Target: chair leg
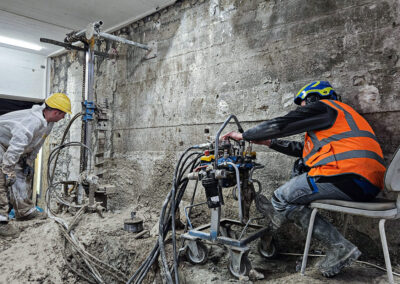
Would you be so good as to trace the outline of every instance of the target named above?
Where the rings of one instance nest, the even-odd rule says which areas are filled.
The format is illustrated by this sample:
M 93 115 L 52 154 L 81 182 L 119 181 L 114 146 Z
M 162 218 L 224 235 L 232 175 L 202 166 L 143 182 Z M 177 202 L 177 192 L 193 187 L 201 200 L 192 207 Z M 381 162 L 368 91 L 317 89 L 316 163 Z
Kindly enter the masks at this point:
M 344 216 L 344 224 L 343 231 L 343 235 L 346 239 L 346 237 L 348 226 L 350 215 L 346 214 Z
M 392 271 L 391 263 L 389 255 L 388 247 L 385 232 L 385 227 L 384 227 L 386 219 L 381 219 L 379 222 L 379 229 L 382 245 L 384 256 L 387 272 L 388 280 L 390 284 L 393 284 L 394 282 Z
M 307 235 L 307 237 L 304 251 L 301 269 L 301 275 L 304 275 L 305 270 L 307 262 L 308 254 L 311 240 L 313 229 L 315 218 L 317 212 L 317 208 L 314 208 L 311 214 L 309 224 Z

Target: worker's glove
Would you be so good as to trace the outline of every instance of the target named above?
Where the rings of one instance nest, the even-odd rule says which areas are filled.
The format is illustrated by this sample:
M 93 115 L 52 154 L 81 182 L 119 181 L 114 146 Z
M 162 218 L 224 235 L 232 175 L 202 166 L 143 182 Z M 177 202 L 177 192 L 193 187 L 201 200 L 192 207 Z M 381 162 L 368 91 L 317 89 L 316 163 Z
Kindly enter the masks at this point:
M 5 185 L 8 187 L 12 186 L 16 181 L 16 177 L 15 172 L 13 172 L 5 174 Z
M 32 178 L 34 174 L 34 168 L 30 166 L 27 164 L 25 164 L 23 170 L 24 175 L 28 178 Z

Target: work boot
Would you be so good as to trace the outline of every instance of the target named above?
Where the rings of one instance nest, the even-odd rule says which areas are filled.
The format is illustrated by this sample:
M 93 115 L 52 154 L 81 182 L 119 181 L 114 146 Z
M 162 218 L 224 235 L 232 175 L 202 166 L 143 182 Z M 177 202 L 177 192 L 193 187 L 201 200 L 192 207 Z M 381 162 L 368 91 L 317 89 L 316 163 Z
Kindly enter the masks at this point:
M 358 259 L 361 254 L 357 247 L 350 242 L 345 239 L 344 243 L 339 243 L 331 244 L 329 248 L 326 252 L 326 256 L 317 264 L 317 266 L 321 273 L 326 277 L 332 277 L 336 275 L 344 268 L 348 266 L 352 263 Z
M 38 211 L 37 209 L 30 214 L 25 216 L 19 217 L 17 217 L 17 221 L 25 221 L 34 219 L 38 220 L 42 220 L 47 219 L 48 216 L 47 213 Z
M 276 211 L 271 203 L 264 195 L 260 194 L 256 194 L 255 201 L 256 207 L 258 211 L 264 215 L 264 216 L 269 218 L 272 224 L 274 229 L 276 230 L 282 226 L 284 224 L 288 222 L 287 218 L 285 217 L 284 213 L 283 213 Z
M 18 228 L 7 222 L 0 222 L 0 237 L 3 238 L 10 238 L 15 239 L 13 238 L 18 238 L 20 234 L 20 230 Z
M 317 265 L 321 273 L 326 277 L 332 277 L 336 275 L 344 268 L 350 265 L 357 260 L 361 253 L 356 246 L 343 237 L 335 227 L 317 214 L 315 218 L 313 230 L 313 236 L 321 242 L 327 248 L 326 255 Z M 293 221 L 298 226 L 306 232 L 307 232 L 311 214 L 311 210 L 305 206 L 300 206 L 287 214 L 288 219 Z

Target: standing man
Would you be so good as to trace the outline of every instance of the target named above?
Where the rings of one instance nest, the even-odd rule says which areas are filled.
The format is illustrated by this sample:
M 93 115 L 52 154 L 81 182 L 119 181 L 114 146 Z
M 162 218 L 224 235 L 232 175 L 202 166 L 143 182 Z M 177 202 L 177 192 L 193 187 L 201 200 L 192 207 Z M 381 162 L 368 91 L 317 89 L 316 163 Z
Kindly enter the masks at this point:
M 45 100 L 45 103 L 41 105 L 35 105 L 30 109 L 11 112 L 0 116 L 0 237 L 19 237 L 19 230 L 8 222 L 8 203 L 10 203 L 14 209 L 17 220 L 29 220 L 35 218 L 43 219 L 47 217 L 46 213 L 38 211 L 31 200 L 31 183 L 33 176 L 33 168 L 35 159 L 46 138 L 50 133 L 53 127 L 54 123 L 64 118 L 66 113 L 71 114 L 71 103 L 69 98 L 63 93 L 55 93 Z
M 257 209 L 270 218 L 274 228 L 279 228 L 283 223 L 292 222 L 307 232 L 311 211 L 307 205 L 317 199 L 332 199 L 354 201 L 370 201 L 383 189 L 385 168 L 382 151 L 373 130 L 366 120 L 351 107 L 337 100 L 337 95 L 330 84 L 325 81 L 317 81 L 304 86 L 295 97 L 294 102 L 301 106 L 286 115 L 266 121 L 242 134 L 235 132 L 227 133 L 223 138 L 243 139 L 268 146 L 277 151 L 303 159 L 305 172 L 294 177 L 275 191 L 270 203 L 263 195 L 256 200 Z M 315 221 L 313 234 L 326 248 L 326 257 L 318 263 L 318 267 L 322 274 L 327 277 L 334 276 L 357 259 L 361 254 L 357 247 L 342 236 L 335 227 L 321 217 L 317 215 Z M 304 142 L 276 140 L 278 138 L 301 133 L 306 132 Z

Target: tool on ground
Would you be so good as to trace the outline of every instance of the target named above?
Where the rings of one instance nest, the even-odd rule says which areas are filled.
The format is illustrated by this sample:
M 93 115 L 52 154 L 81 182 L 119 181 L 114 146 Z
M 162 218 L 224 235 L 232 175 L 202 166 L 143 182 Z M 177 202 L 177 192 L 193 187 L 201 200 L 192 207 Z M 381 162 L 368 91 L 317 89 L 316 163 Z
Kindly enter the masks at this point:
M 124 222 L 124 230 L 129 231 L 127 232 L 137 233 L 141 232 L 143 229 L 143 220 L 139 218 L 136 217 L 136 212 L 132 211 L 131 214 L 131 218 L 129 219 L 125 219 Z

